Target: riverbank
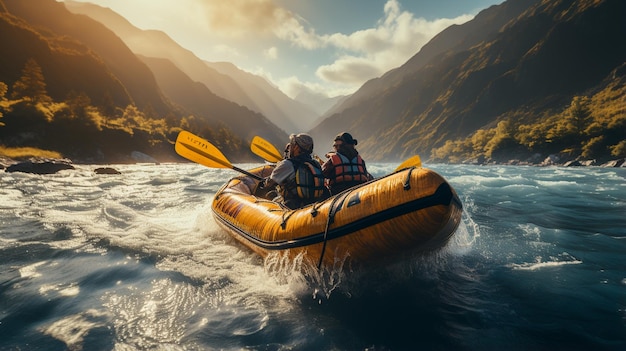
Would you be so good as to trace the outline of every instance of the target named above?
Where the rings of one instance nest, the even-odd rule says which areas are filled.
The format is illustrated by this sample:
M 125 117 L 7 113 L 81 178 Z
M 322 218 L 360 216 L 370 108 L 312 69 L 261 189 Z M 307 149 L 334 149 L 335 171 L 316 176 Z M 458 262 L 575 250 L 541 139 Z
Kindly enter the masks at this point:
M 66 158 L 53 158 L 43 157 L 11 158 L 0 155 L 0 171 L 13 172 L 20 172 L 38 174 L 51 174 L 62 170 L 73 169 L 75 162 Z M 618 159 L 602 163 L 599 163 L 594 160 L 573 160 L 562 162 L 553 157 L 549 157 L 539 163 L 534 163 L 526 161 L 512 160 L 505 162 L 497 162 L 490 160 L 466 160 L 460 164 L 476 166 L 497 166 L 501 165 L 545 167 L 549 166 L 564 167 L 593 167 L 616 168 L 626 167 L 625 159 Z M 159 162 L 153 159 L 145 159 L 137 158 L 134 163 L 123 162 L 118 164 L 147 163 L 159 164 Z M 118 174 L 117 170 L 106 167 L 96 169 L 96 173 L 113 173 Z M 80 161 L 75 164 L 82 164 Z
M 589 167 L 593 166 L 602 167 L 626 167 L 626 159 L 624 158 L 607 159 L 604 161 L 599 161 L 595 159 L 586 159 L 579 157 L 574 158 L 567 156 L 552 154 L 544 158 L 538 154 L 526 160 L 512 159 L 504 161 L 495 160 L 483 157 L 473 158 L 465 160 L 459 164 L 476 165 L 505 165 L 528 166 L 533 166 L 542 167 L 549 166 L 572 167 Z

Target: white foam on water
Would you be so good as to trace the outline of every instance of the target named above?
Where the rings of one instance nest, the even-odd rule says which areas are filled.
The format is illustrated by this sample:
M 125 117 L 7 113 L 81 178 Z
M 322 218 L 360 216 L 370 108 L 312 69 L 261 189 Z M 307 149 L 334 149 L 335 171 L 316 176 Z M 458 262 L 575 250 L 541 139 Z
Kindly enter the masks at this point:
M 582 264 L 583 261 L 576 259 L 567 253 L 563 253 L 560 257 L 550 257 L 548 261 L 543 261 L 542 257 L 536 257 L 535 262 L 519 263 L 521 264 L 511 263 L 506 266 L 514 270 L 520 270 L 533 271 L 541 269 L 551 268 L 564 266 L 569 265 L 575 265 Z
M 21 277 L 24 278 L 34 278 L 41 277 L 42 274 L 38 271 L 39 267 L 48 263 L 47 261 L 40 261 L 42 262 L 37 262 L 20 268 L 18 269 Z
M 105 320 L 106 314 L 97 310 L 91 309 L 80 313 L 64 317 L 48 325 L 39 328 L 41 332 L 65 343 L 69 350 L 82 350 L 84 338 L 94 329 L 99 327 L 106 328 Z

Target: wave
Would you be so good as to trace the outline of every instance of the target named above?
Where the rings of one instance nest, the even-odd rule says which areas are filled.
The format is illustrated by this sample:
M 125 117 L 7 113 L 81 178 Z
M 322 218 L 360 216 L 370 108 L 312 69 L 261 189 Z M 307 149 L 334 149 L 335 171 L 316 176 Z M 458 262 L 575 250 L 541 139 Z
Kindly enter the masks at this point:
M 537 262 L 530 263 L 514 264 L 510 264 L 506 266 L 515 270 L 525 270 L 532 271 L 545 268 L 550 268 L 576 264 L 582 264 L 583 262 L 579 260 L 574 260 L 570 261 L 559 261 Z

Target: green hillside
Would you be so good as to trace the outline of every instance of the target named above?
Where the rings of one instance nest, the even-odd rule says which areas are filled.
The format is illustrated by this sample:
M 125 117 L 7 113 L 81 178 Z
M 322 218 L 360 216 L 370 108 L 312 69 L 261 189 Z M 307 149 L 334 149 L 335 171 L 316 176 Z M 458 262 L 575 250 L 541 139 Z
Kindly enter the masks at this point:
M 182 161 L 174 152 L 173 143 L 179 130 L 186 129 L 216 143 L 228 157 L 238 160 L 256 160 L 246 145 L 255 133 L 266 135 L 272 141 L 283 141 L 287 135 L 261 115 L 241 106 L 217 97 L 205 87 L 200 87 L 188 77 L 174 81 L 161 80 L 161 84 L 173 84 L 161 87 L 154 72 L 121 41 L 113 32 L 89 17 L 70 13 L 63 4 L 52 0 L 0 0 L 0 41 L 6 49 L 0 57 L 0 146 L 4 150 L 31 147 L 57 152 L 78 162 L 135 162 L 130 156 L 133 151 L 140 151 L 160 161 Z M 193 92 L 192 99 L 185 100 L 177 96 L 166 96 L 164 87 L 168 92 Z M 159 70 L 159 77 L 179 73 Z M 197 109 L 193 102 L 205 102 L 204 109 Z
M 624 16 L 626 12 L 626 2 L 619 0 L 509 0 L 481 12 L 472 20 L 462 25 L 449 27 L 434 38 L 404 65 L 366 84 L 311 132 L 320 141 L 342 130 L 351 131 L 359 140 L 360 152 L 370 160 L 400 160 L 415 154 L 437 161 L 461 162 L 469 158 L 500 161 L 516 158 L 523 160 L 542 159 L 553 153 L 561 153 L 568 157 L 592 157 L 600 159 L 624 157 L 622 144 L 626 138 L 623 125 L 623 80 L 626 55 Z M 580 103 L 586 111 L 582 122 L 572 127 L 572 102 Z

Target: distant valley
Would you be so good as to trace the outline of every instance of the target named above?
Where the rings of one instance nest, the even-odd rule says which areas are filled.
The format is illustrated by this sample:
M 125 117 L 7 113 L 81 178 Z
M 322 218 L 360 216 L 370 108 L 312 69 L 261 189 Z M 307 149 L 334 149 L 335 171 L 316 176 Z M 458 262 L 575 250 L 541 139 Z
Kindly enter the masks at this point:
M 326 152 L 335 134 L 349 130 L 359 141 L 359 150 L 368 161 L 399 161 L 417 153 L 430 162 L 537 162 L 552 154 L 567 159 L 613 159 L 626 157 L 626 45 L 620 44 L 626 33 L 623 23 L 626 2 L 615 0 L 510 0 L 484 10 L 466 24 L 449 27 L 437 35 L 406 63 L 367 83 L 351 96 L 328 98 L 304 91 L 293 100 L 263 78 L 243 71 L 231 63 L 203 61 L 161 32 L 140 30 L 111 10 L 89 4 L 74 2 L 57 3 L 53 0 L 0 0 L 0 39 L 11 49 L 0 57 L 0 114 L 0 146 L 31 146 L 57 151 L 68 157 L 95 162 L 130 161 L 127 155 L 136 150 L 163 160 L 178 160 L 171 147 L 178 130 L 187 129 L 217 143 L 235 161 L 255 160 L 246 146 L 255 134 L 282 146 L 289 133 L 305 130 L 315 136 L 317 153 Z

